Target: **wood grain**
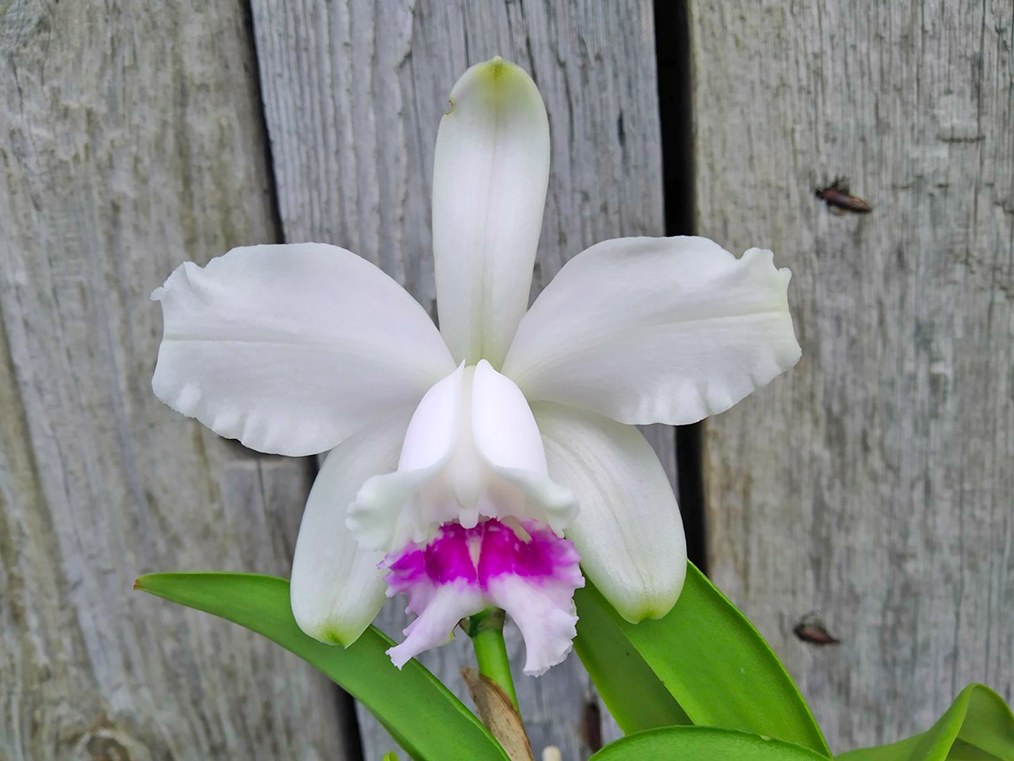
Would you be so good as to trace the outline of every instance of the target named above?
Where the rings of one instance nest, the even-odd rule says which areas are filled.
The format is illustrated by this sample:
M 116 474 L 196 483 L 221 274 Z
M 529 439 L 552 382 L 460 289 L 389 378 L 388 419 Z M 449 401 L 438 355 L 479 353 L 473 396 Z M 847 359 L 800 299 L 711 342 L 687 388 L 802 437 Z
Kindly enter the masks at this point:
M 310 475 L 306 461 L 257 456 L 177 415 L 155 398 L 150 389 L 162 319 L 148 296 L 183 259 L 206 260 L 232 246 L 276 239 L 248 19 L 240 2 L 203 3 L 53 2 L 13 0 L 0 6 L 0 757 L 13 761 L 58 759 L 343 758 L 344 750 L 336 724 L 334 688 L 294 656 L 231 624 L 130 592 L 134 576 L 147 571 L 209 568 L 285 574 Z
M 793 269 L 790 299 L 804 356 L 795 370 L 707 426 L 706 465 L 710 568 L 714 579 L 755 621 L 793 672 L 836 751 L 910 735 L 930 725 L 967 681 L 981 680 L 1011 700 L 1014 687 L 1014 269 L 1014 65 L 1014 7 L 1008 2 L 736 2 L 692 5 L 698 230 L 739 253 L 753 244 L 774 249 L 777 264 Z M 813 193 L 837 175 L 844 175 L 874 210 L 865 216 L 833 214 Z M 841 645 L 817 647 L 798 641 L 790 630 L 814 609 Z
M 527 68 L 540 88 L 549 114 L 553 153 L 550 189 L 537 266 L 535 292 L 557 272 L 564 261 L 594 242 L 621 235 L 662 234 L 661 158 L 651 3 L 635 0 L 606 4 L 582 0 L 564 4 L 545 0 L 514 2 L 399 2 L 379 6 L 365 0 L 253 0 L 255 34 L 285 240 L 333 242 L 361 254 L 399 280 L 435 315 L 430 223 L 430 187 L 435 136 L 451 85 L 468 66 L 499 54 Z M 566 759 L 588 756 L 583 727 L 587 703 L 595 699 L 580 663 L 573 657 L 538 680 L 520 677 L 518 696 L 536 754 L 551 743 L 560 747 Z M 474 661 L 468 645 L 461 637 L 452 645 L 424 655 L 423 661 L 461 696 L 466 694 L 457 669 Z M 394 743 L 365 711 L 359 712 L 367 760 L 379 759 Z M 671 476 L 675 477 L 674 436 L 669 428 L 648 431 Z M 406 619 L 397 599 L 378 623 L 398 638 Z M 519 675 L 523 652 L 518 632 L 511 626 L 507 642 Z M 610 723 L 606 739 L 619 731 Z

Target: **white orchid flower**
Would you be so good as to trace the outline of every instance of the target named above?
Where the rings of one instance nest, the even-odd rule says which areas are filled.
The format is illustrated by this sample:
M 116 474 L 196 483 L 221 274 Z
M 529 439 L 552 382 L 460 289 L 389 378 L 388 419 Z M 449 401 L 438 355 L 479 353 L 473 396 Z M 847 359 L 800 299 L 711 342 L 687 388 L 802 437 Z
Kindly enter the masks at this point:
M 536 86 L 523 70 L 498 58 L 470 68 L 455 85 L 437 139 L 433 185 L 433 237 L 440 331 L 401 286 L 370 263 L 341 248 L 313 243 L 236 248 L 203 268 L 185 262 L 153 296 L 164 309 L 164 333 L 152 386 L 161 400 L 219 433 L 261 452 L 300 456 L 329 451 L 307 501 L 295 552 L 291 585 L 292 610 L 302 630 L 319 640 L 350 646 L 373 620 L 388 593 L 405 592 L 416 618 L 391 656 L 400 665 L 423 650 L 448 641 L 458 620 L 494 604 L 510 613 L 526 639 L 527 673 L 540 673 L 566 656 L 575 633 L 574 590 L 586 574 L 623 617 L 632 622 L 666 615 L 679 597 L 686 571 L 685 539 L 677 505 L 665 472 L 635 424 L 686 424 L 723 411 L 794 364 L 800 356 L 787 304 L 788 271 L 774 268 L 771 252 L 751 249 L 738 259 L 709 240 L 694 237 L 617 239 L 595 245 L 568 262 L 526 313 L 548 182 L 550 144 L 547 114 Z

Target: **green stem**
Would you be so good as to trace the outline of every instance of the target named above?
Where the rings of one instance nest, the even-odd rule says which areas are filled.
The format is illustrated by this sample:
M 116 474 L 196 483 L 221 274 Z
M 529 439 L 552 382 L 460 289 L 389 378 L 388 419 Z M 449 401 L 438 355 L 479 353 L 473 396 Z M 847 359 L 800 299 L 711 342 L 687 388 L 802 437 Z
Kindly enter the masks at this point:
M 504 691 L 517 710 L 518 706 L 516 694 L 510 670 L 510 666 L 503 635 L 504 611 L 497 608 L 489 608 L 471 617 L 463 628 L 471 638 L 476 655 L 480 674 L 490 679 Z

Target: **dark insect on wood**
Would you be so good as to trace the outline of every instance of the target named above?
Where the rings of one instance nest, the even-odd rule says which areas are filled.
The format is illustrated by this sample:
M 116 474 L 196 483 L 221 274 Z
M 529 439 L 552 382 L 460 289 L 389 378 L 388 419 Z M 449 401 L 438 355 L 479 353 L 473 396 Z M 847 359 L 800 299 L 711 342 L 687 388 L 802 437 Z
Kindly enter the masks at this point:
M 808 614 L 793 628 L 793 632 L 798 639 L 807 643 L 820 646 L 840 644 L 840 640 L 829 633 L 822 621 L 813 614 Z
M 815 195 L 826 203 L 833 210 L 862 214 L 871 212 L 872 208 L 864 199 L 851 195 L 847 181 L 839 176 L 829 186 L 815 191 Z

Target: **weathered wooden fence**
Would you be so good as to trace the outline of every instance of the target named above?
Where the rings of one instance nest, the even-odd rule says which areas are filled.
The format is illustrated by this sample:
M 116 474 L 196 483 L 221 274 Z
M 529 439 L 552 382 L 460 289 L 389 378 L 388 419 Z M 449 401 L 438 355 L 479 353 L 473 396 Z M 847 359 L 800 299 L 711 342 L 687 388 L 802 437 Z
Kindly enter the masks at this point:
M 927 725 L 967 680 L 985 680 L 1011 700 L 1014 672 L 1014 10 L 1008 0 L 976 4 L 729 2 L 689 6 L 690 90 L 677 108 L 694 109 L 692 142 L 667 102 L 660 126 L 655 28 L 667 57 L 685 5 L 622 0 L 472 2 L 332 0 L 192 0 L 176 3 L 14 0 L 0 5 L 0 759 L 378 758 L 394 745 L 373 720 L 297 659 L 225 622 L 129 593 L 135 574 L 155 570 L 218 568 L 285 574 L 314 463 L 254 454 L 171 413 L 149 391 L 162 321 L 147 296 L 183 258 L 203 262 L 235 245 L 276 240 L 333 242 L 375 261 L 430 306 L 434 292 L 429 246 L 429 191 L 433 144 L 448 90 L 465 66 L 501 53 L 530 70 L 546 99 L 553 139 L 552 177 L 535 282 L 540 286 L 585 245 L 611 236 L 664 233 L 662 165 L 690 143 L 696 171 L 665 190 L 671 202 L 693 186 L 695 227 L 737 253 L 751 245 L 770 246 L 795 275 L 789 294 L 805 359 L 789 375 L 707 425 L 703 450 L 707 558 L 711 575 L 756 622 L 799 681 L 835 749 L 897 738 Z M 557 744 L 567 759 L 587 756 L 599 705 L 577 659 L 536 680 L 523 679 L 518 689 L 535 746 Z M 875 210 L 864 217 L 830 214 L 812 191 L 838 174 L 846 174 Z M 820 648 L 797 640 L 791 629 L 814 610 L 842 644 Z M 468 650 L 454 646 L 427 655 L 426 663 L 452 684 Z M 649 432 L 673 478 L 677 469 L 671 429 Z M 391 607 L 380 623 L 393 631 L 404 618 Z
M 737 251 L 763 240 L 794 273 L 789 293 L 804 359 L 787 377 L 707 426 L 706 472 L 710 573 L 769 638 L 812 703 L 834 749 L 898 738 L 930 725 L 966 681 L 986 681 L 1010 700 L 1014 689 L 1014 2 L 823 2 L 774 4 L 745 0 L 700 7 L 693 17 L 698 229 Z M 866 216 L 834 215 L 815 199 L 813 189 L 843 174 L 875 210 Z M 790 630 L 810 610 L 819 611 L 841 646 L 820 648 L 799 642 Z

